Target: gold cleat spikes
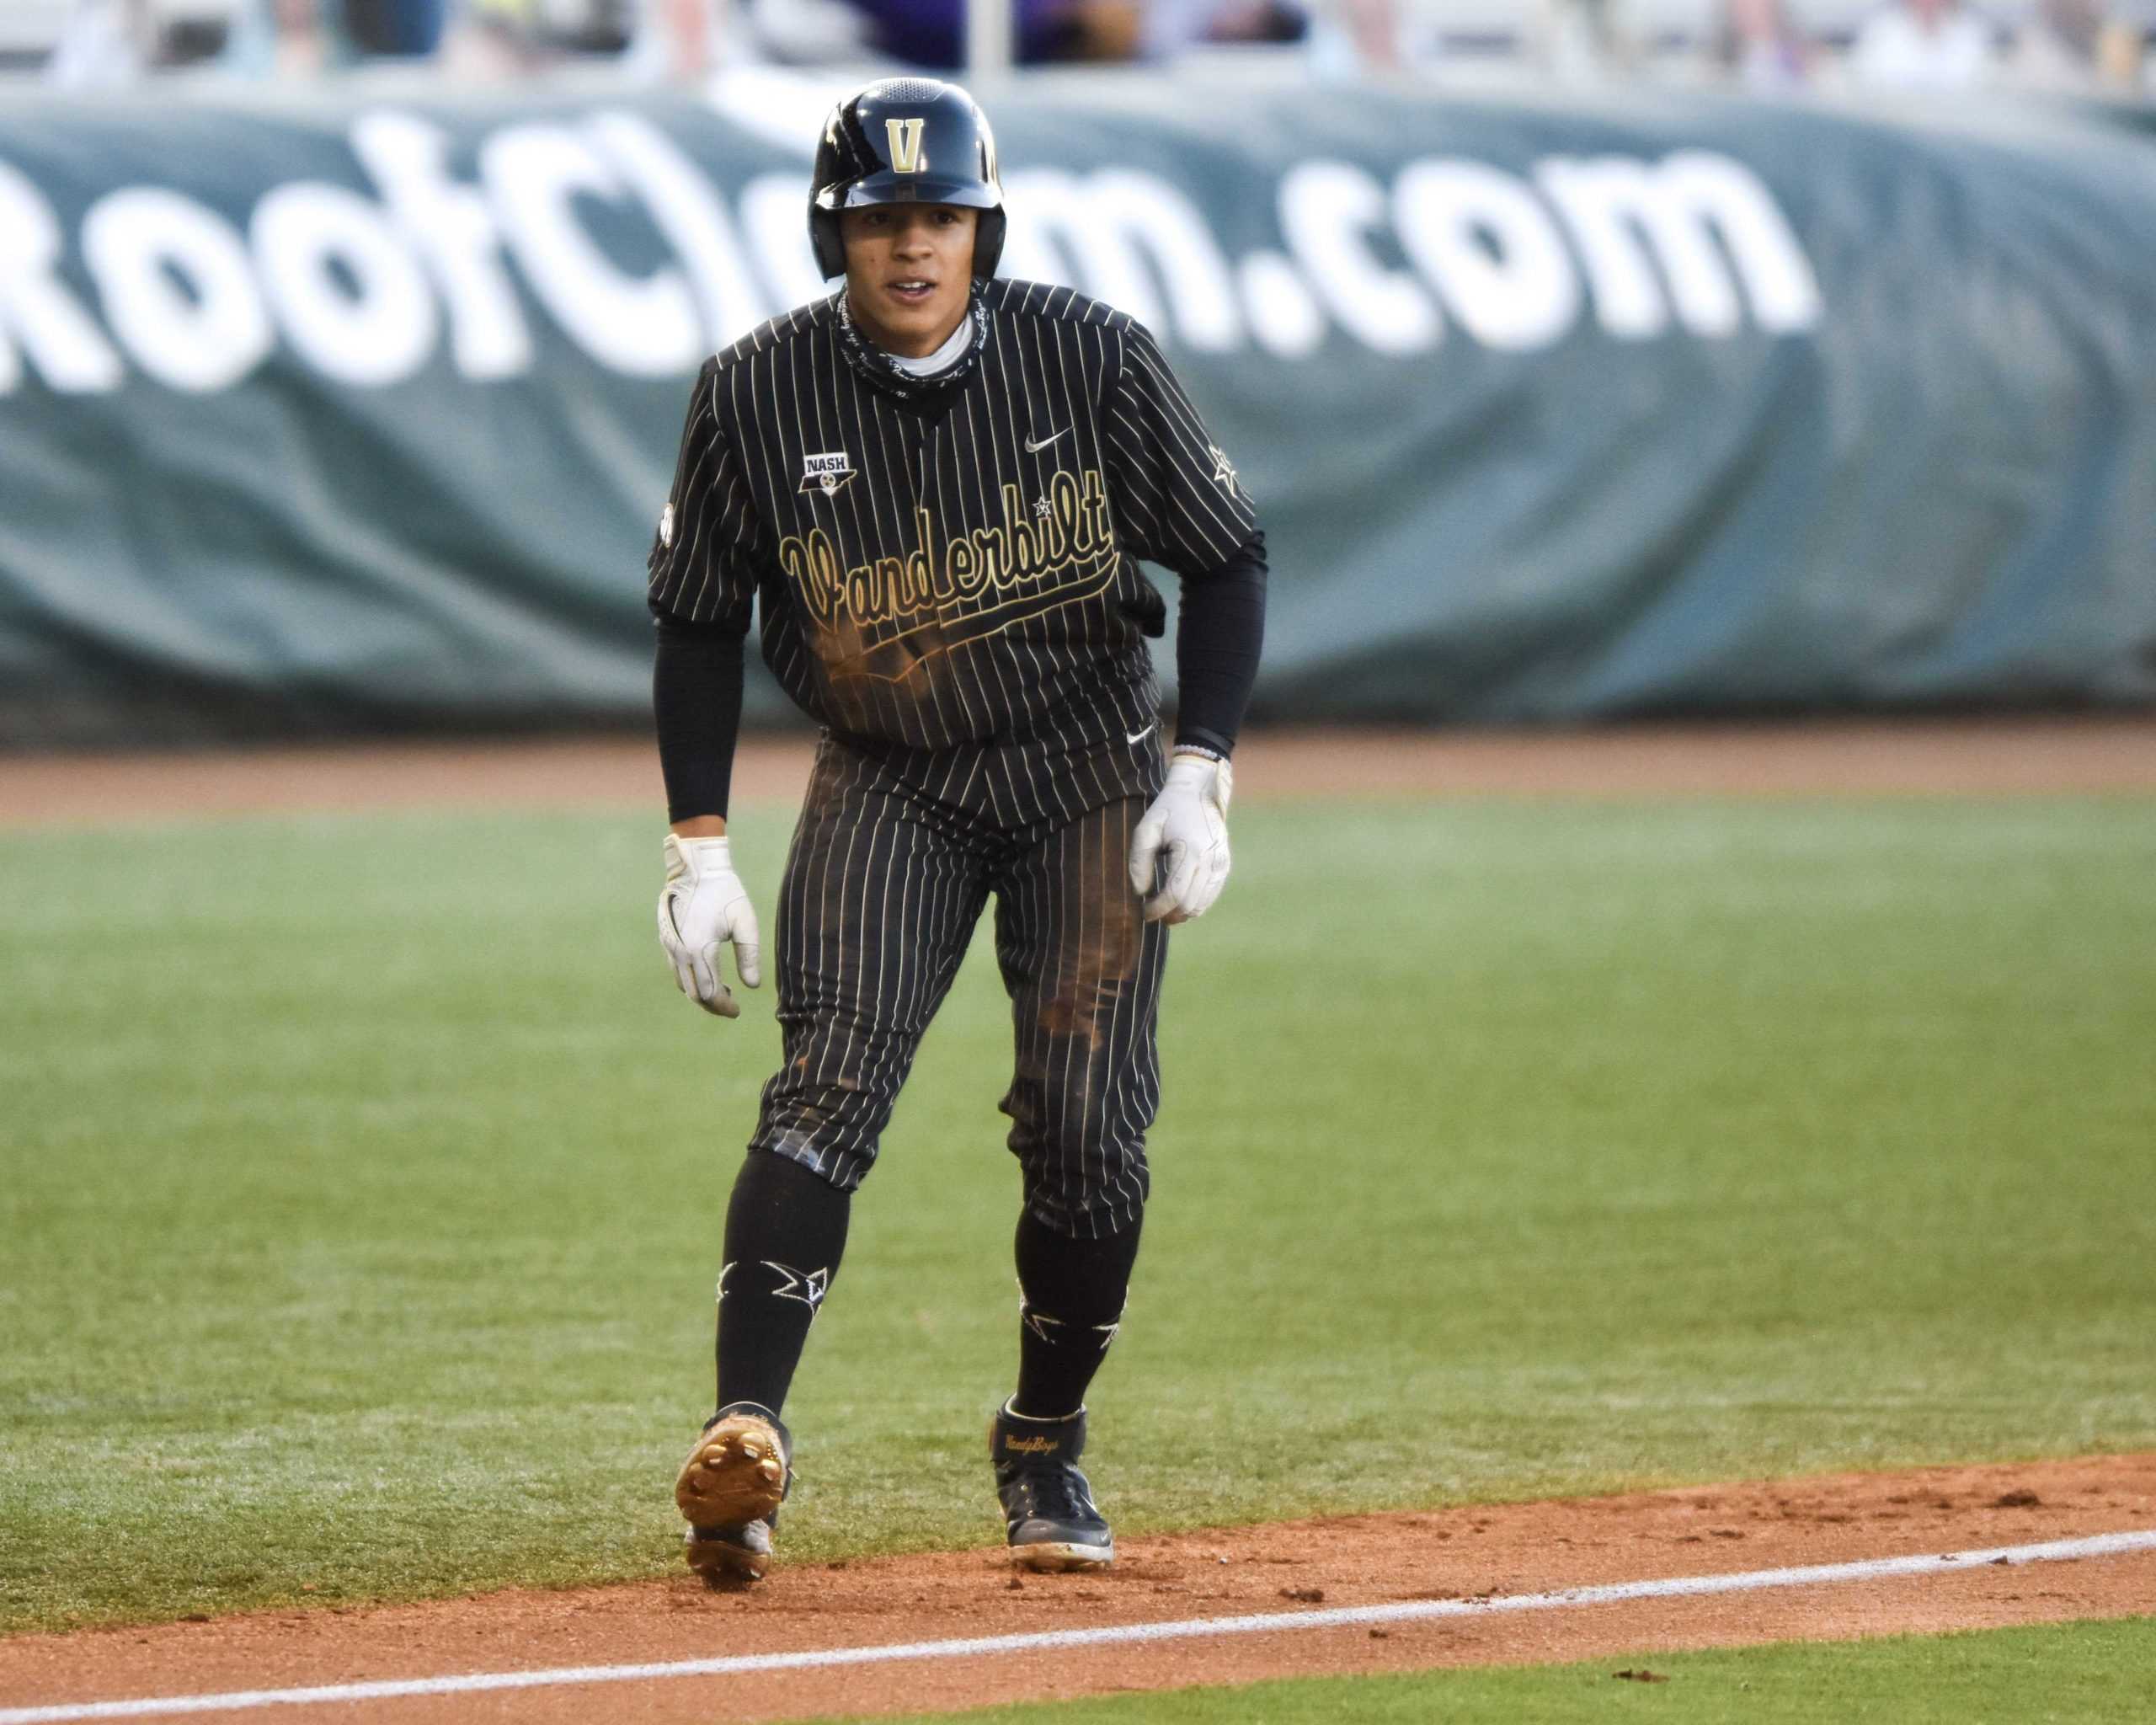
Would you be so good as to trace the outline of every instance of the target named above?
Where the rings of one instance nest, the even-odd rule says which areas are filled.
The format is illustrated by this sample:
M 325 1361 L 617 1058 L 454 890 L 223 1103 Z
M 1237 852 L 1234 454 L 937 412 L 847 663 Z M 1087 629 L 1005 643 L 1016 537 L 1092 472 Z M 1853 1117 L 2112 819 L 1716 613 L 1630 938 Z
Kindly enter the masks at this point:
M 770 1517 L 777 1509 L 785 1491 L 784 1446 L 771 1421 L 753 1413 L 734 1413 L 723 1417 L 702 1433 L 680 1471 L 675 1488 L 676 1504 L 684 1518 L 698 1528 L 733 1527 Z

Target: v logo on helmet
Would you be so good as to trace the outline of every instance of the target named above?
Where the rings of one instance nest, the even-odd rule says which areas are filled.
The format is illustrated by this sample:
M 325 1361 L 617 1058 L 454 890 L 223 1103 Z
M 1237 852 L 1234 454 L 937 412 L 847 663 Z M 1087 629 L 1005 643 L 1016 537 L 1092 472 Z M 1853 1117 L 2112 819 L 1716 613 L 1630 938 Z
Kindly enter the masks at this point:
M 886 126 L 893 172 L 914 174 L 921 171 L 926 165 L 921 157 L 921 145 L 925 123 L 925 118 L 915 117 L 907 119 L 887 118 Z

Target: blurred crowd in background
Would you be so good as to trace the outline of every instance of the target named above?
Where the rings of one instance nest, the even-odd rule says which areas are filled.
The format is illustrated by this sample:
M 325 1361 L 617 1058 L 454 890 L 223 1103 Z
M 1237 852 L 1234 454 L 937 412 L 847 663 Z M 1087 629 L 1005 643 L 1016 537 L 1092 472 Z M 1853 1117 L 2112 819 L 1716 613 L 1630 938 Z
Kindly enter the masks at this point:
M 1640 79 L 1785 93 L 1810 88 L 1964 91 L 2009 88 L 2145 98 L 2151 93 L 2156 0 L 1011 0 L 1013 57 L 1023 66 L 1173 63 L 1323 78 L 1390 74 L 1456 86 L 1535 77 L 1560 82 Z M 268 81 L 403 69 L 462 84 L 539 78 L 654 84 L 696 82 L 723 67 L 744 64 L 900 66 L 962 72 L 966 56 L 965 0 L 0 0 L 0 79 L 86 91 L 125 88 L 152 76 Z

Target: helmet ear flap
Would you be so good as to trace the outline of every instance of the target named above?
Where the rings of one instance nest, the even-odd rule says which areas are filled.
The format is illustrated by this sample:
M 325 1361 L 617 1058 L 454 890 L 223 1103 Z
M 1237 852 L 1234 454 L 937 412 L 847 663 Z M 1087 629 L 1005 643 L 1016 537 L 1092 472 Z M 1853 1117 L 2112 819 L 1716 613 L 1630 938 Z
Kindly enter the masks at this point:
M 995 275 L 1004 246 L 1007 228 L 1006 213 L 1001 207 L 979 211 L 975 234 L 973 273 L 976 279 L 986 280 Z
M 815 261 L 825 280 L 845 275 L 846 271 L 845 249 L 837 212 L 811 206 L 808 221 Z

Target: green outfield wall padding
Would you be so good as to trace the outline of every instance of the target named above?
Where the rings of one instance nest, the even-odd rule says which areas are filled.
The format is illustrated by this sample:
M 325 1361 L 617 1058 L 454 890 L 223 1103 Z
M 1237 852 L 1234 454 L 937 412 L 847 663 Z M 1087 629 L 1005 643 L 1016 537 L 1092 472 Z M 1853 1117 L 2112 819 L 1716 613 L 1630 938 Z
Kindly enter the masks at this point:
M 995 113 L 1013 214 L 1005 273 L 1076 285 L 1154 326 L 1262 510 L 1275 565 L 1260 713 L 1279 719 L 1545 722 L 1630 715 L 2156 700 L 2156 133 L 2100 106 L 1988 106 L 1982 116 L 1780 106 L 1689 93 L 1603 100 L 1426 99 L 1331 87 L 1261 93 L 1161 86 L 1008 100 Z M 803 192 L 825 91 L 772 83 L 712 99 L 348 104 L 316 112 L 14 101 L 0 108 L 0 744 L 27 745 L 634 722 L 648 701 L 643 565 L 700 357 L 824 286 L 809 260 Z M 757 678 L 751 717 L 775 720 L 783 703 Z

